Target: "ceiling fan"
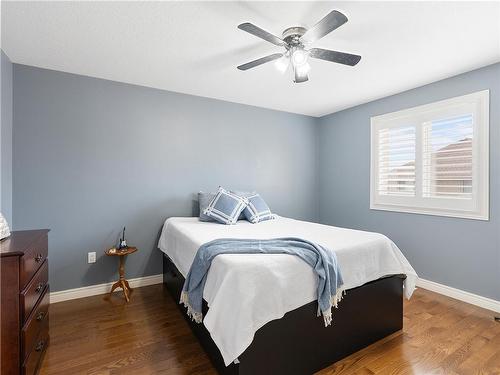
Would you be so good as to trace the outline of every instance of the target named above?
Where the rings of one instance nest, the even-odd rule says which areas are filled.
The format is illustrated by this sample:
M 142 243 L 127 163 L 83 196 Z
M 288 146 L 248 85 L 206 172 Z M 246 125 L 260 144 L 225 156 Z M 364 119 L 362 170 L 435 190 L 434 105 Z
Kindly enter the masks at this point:
M 272 54 L 241 65 L 237 67 L 240 70 L 247 70 L 268 62 L 276 60 L 275 65 L 283 74 L 288 68 L 291 62 L 294 73 L 294 82 L 299 83 L 308 81 L 308 74 L 310 67 L 308 60 L 309 57 L 333 62 L 351 66 L 356 65 L 360 60 L 362 56 L 347 53 L 317 48 L 306 49 L 309 44 L 318 40 L 344 24 L 348 21 L 347 17 L 339 11 L 333 10 L 311 28 L 307 29 L 303 27 L 290 27 L 283 31 L 282 39 L 248 22 L 240 24 L 238 28 L 278 46 L 285 48 L 285 52 Z

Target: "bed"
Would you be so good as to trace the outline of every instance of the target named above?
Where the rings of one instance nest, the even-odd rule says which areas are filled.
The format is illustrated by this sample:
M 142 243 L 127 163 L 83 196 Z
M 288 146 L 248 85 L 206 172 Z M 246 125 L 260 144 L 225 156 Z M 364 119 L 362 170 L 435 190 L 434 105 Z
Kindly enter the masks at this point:
M 325 329 L 322 318 L 317 317 L 316 287 L 317 281 L 311 268 L 296 256 L 281 254 L 226 254 L 216 257 L 212 263 L 204 290 L 203 324 L 197 324 L 188 319 L 183 307 L 179 306 L 220 374 L 310 374 L 402 328 L 402 296 L 411 297 L 418 276 L 396 245 L 384 235 L 324 225 L 281 217 L 255 225 L 241 220 L 235 226 L 200 221 L 196 218 L 168 218 L 164 224 L 158 245 L 163 254 L 164 281 L 166 288 L 177 302 L 185 279 L 198 248 L 205 243 L 218 238 L 242 238 L 263 239 L 285 237 L 298 237 L 321 244 L 336 253 L 347 293 L 333 314 L 333 324 Z

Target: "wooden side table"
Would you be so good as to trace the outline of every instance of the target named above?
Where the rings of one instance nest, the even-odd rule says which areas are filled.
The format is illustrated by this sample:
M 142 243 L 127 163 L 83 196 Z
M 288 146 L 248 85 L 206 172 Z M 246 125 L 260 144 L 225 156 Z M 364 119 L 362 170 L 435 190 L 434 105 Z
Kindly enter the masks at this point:
M 113 284 L 110 293 L 110 297 L 114 290 L 119 287 L 122 288 L 125 298 L 128 303 L 130 299 L 129 295 L 132 290 L 128 282 L 125 278 L 125 257 L 128 255 L 133 253 L 137 251 L 137 247 L 127 247 L 120 249 L 109 249 L 104 253 L 109 256 L 119 256 L 119 280 Z

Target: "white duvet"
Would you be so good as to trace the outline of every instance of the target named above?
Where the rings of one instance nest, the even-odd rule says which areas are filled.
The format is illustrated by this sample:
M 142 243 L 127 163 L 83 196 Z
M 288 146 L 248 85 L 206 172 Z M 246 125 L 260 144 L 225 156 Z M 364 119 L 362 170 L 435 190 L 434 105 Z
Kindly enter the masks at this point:
M 223 254 L 214 259 L 208 274 L 203 296 L 210 308 L 203 321 L 222 355 L 226 365 L 234 361 L 252 342 L 255 332 L 269 321 L 283 317 L 285 313 L 316 300 L 317 280 L 311 267 L 297 257 L 283 254 Z M 403 274 L 407 276 L 404 285 L 405 296 L 409 299 L 415 288 L 417 274 L 396 245 L 382 234 L 347 229 L 280 217 L 276 219 L 255 224 L 240 220 L 236 225 L 226 225 L 210 222 L 202 222 L 195 218 L 177 218 L 166 219 L 159 241 L 158 247 L 167 254 L 181 273 L 186 276 L 197 251 L 202 244 L 218 238 L 229 238 L 264 239 L 284 237 L 297 237 L 315 242 L 335 252 L 340 266 L 345 288 L 350 289 L 388 275 Z M 333 324 L 335 324 L 335 313 L 333 312 Z

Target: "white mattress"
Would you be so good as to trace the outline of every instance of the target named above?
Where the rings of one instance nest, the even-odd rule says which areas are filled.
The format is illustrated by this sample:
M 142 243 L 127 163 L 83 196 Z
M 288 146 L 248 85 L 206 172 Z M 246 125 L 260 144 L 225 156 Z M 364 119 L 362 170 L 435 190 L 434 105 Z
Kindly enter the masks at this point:
M 203 296 L 210 308 L 203 321 L 220 351 L 227 366 L 236 359 L 252 342 L 255 332 L 269 321 L 283 317 L 285 313 L 316 300 L 317 280 L 311 267 L 297 257 L 283 254 L 223 254 L 214 259 L 208 274 Z M 297 237 L 315 242 L 335 252 L 337 257 L 346 290 L 353 288 L 387 275 L 405 274 L 405 296 L 409 299 L 415 288 L 417 274 L 395 244 L 382 234 L 347 229 L 280 217 L 276 219 L 256 224 L 241 220 L 235 225 L 226 225 L 210 222 L 202 222 L 195 218 L 177 218 L 166 219 L 159 242 L 158 247 L 167 254 L 181 273 L 186 276 L 197 251 L 202 244 L 220 238 L 266 239 L 284 237 Z

